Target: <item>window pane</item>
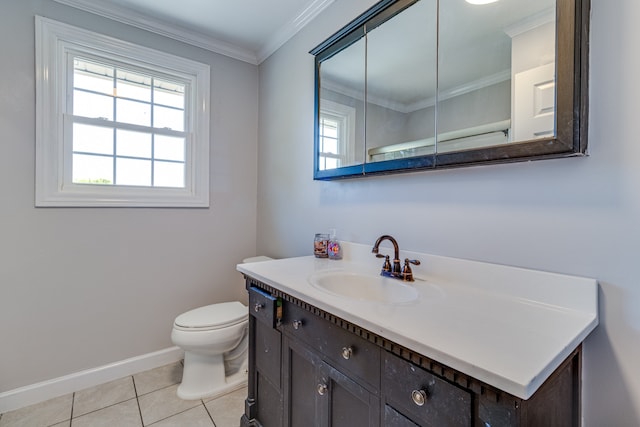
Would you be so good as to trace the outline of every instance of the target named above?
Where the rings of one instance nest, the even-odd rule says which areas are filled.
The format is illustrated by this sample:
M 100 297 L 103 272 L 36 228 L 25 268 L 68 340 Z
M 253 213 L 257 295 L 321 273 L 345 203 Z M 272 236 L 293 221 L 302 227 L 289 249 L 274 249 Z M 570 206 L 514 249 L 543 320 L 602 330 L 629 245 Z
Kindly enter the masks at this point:
M 139 132 L 129 131 L 118 129 L 116 132 L 116 154 L 119 156 L 127 156 L 151 158 L 152 151 L 151 148 L 151 134 Z
M 167 128 L 178 131 L 184 131 L 184 111 L 163 107 L 158 106 L 154 106 L 154 122 L 153 126 L 157 128 Z
M 114 129 L 111 128 L 74 123 L 73 126 L 73 152 L 82 152 L 113 155 L 113 135 Z
M 325 169 L 334 169 L 338 167 L 338 159 L 332 158 L 325 158 Z
M 145 103 L 120 99 L 116 99 L 116 114 L 117 116 L 116 121 L 120 122 L 140 125 L 145 126 L 150 126 L 151 122 L 150 117 L 150 105 Z
M 75 183 L 100 184 L 113 184 L 113 158 L 111 157 L 79 154 L 74 154 L 72 162 L 72 182 Z
M 116 158 L 116 184 L 119 185 L 147 186 L 151 186 L 151 160 L 143 160 L 120 158 Z
M 110 96 L 88 93 L 80 90 L 74 90 L 73 110 L 73 114 L 79 116 L 95 118 L 104 118 L 108 120 L 113 120 L 113 98 Z
M 156 79 L 154 82 L 154 103 L 184 109 L 184 97 L 185 85 L 168 82 Z
M 333 122 L 325 121 L 324 120 L 322 128 L 322 132 L 323 136 L 326 136 L 336 138 L 338 137 L 338 130 L 337 123 Z
M 330 138 L 323 138 L 322 148 L 322 152 L 325 153 L 335 154 L 335 155 L 339 154 L 338 149 L 338 140 Z
M 173 160 L 180 161 L 185 161 L 185 138 L 173 137 L 159 135 L 155 135 L 154 152 L 154 157 L 157 159 Z
M 114 73 L 113 67 L 103 65 L 88 61 L 81 58 L 74 58 L 74 88 L 81 88 L 110 95 L 112 95 L 114 85 L 113 81 Z
M 154 166 L 154 187 L 173 187 L 184 188 L 185 184 L 185 167 L 184 163 L 176 163 L 155 161 Z
M 140 74 L 121 70 L 117 70 L 117 77 L 116 85 L 117 89 L 117 95 L 120 97 L 131 98 L 147 102 L 151 102 L 151 77 Z

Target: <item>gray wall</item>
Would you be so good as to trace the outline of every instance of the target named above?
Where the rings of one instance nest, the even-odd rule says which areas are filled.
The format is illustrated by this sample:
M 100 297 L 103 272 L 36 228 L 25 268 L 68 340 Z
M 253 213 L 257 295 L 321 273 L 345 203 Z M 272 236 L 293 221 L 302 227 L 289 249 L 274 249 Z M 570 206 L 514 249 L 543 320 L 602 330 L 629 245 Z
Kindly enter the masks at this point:
M 17 1 L 2 0 L 0 18 L 0 329 L 0 392 L 170 347 L 170 333 L 174 317 L 188 309 L 211 303 L 245 298 L 242 279 L 234 267 L 243 257 L 255 255 L 256 215 L 257 122 L 258 67 L 103 19 L 45 0 Z M 34 14 L 40 15 L 206 63 L 211 65 L 211 207 L 207 209 L 34 208 L 35 92 L 34 67 Z
M 310 255 L 313 234 L 335 227 L 343 239 L 370 244 L 382 233 L 393 234 L 405 249 L 597 278 L 600 283 L 601 324 L 584 343 L 584 410 L 586 426 L 640 426 L 640 180 L 638 126 L 640 87 L 637 76 L 640 64 L 636 41 L 640 39 L 640 3 L 636 0 L 592 0 L 591 72 L 590 79 L 590 157 L 479 167 L 336 182 L 313 182 L 313 58 L 307 52 L 375 1 L 342 0 L 334 4 L 260 66 L 260 153 L 258 171 L 258 251 L 279 256 Z

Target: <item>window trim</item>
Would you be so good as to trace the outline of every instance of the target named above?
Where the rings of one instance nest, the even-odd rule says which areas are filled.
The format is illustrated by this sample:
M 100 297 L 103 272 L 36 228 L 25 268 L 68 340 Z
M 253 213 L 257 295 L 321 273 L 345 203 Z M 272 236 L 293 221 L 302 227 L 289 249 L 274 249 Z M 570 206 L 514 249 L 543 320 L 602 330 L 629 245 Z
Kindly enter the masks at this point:
M 210 66 L 163 52 L 144 47 L 45 18 L 36 15 L 36 178 L 35 207 L 209 207 L 209 160 Z M 188 81 L 190 90 L 185 91 L 185 108 L 192 113 L 186 116 L 187 143 L 185 188 L 142 187 L 107 185 L 75 184 L 65 181 L 65 172 L 70 177 L 70 164 L 65 159 L 65 137 L 64 133 L 68 99 L 67 87 L 70 83 L 67 56 L 72 53 L 103 57 L 108 60 L 150 69 Z

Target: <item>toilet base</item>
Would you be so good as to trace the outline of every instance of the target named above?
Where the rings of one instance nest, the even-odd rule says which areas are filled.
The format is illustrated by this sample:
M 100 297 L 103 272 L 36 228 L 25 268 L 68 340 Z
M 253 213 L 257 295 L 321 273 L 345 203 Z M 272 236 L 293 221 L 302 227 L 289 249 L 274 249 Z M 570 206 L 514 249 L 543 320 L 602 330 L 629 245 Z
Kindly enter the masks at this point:
M 223 356 L 200 355 L 190 352 L 185 352 L 183 375 L 182 381 L 177 390 L 178 397 L 185 400 L 197 400 L 205 398 L 213 398 L 241 388 L 247 385 L 248 371 L 245 367 L 229 377 L 225 377 L 225 369 Z

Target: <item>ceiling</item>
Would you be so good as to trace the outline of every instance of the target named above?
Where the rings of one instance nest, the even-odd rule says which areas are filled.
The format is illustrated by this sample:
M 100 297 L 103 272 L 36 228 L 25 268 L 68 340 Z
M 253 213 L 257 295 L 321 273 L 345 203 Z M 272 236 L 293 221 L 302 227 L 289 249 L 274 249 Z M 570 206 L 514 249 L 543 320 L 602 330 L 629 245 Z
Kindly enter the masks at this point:
M 67 5 L 161 34 L 251 63 L 259 64 L 335 0 L 206 0 L 53 0 Z

